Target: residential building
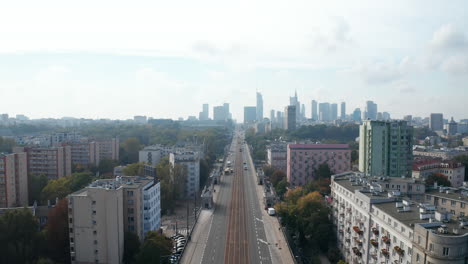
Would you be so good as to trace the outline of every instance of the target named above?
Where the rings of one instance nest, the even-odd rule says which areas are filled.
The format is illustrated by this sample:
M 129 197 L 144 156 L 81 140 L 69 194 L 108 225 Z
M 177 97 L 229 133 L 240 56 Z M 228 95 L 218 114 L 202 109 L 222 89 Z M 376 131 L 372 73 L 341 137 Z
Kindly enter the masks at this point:
M 275 115 L 275 110 L 271 110 L 270 113 L 270 121 L 272 125 L 277 122 Z
M 319 120 L 318 108 L 317 108 L 318 106 L 317 101 L 313 100 L 312 101 L 311 105 L 312 107 L 311 114 L 311 118 L 315 121 Z
M 257 92 L 256 95 L 256 120 L 258 121 L 262 121 L 263 119 L 263 98 L 261 93 Z
M 288 171 L 287 170 L 287 143 L 285 142 L 272 142 L 267 148 L 267 162 L 271 167 L 284 172 Z
M 441 113 L 431 113 L 430 116 L 429 126 L 430 130 L 435 131 L 442 131 L 443 129 L 443 114 Z
M 233 118 L 232 117 L 230 111 L 230 107 L 229 103 L 223 103 L 223 107 L 225 116 L 225 120 L 229 120 Z
M 186 167 L 187 174 L 185 190 L 185 197 L 187 198 L 194 199 L 198 195 L 200 182 L 200 160 L 198 152 L 184 151 L 186 152 L 180 152 L 170 153 L 169 158 L 169 163 L 174 167 L 176 163 L 182 165 Z
M 209 105 L 207 104 L 203 104 L 202 112 L 199 113 L 199 120 L 204 121 L 209 120 Z
M 62 147 L 52 147 L 48 148 L 34 147 L 14 147 L 13 150 L 14 153 L 26 153 L 27 157 L 28 175 L 39 175 L 44 174 L 50 179 L 57 179 L 71 174 L 71 146 L 64 146 Z
M 340 117 L 342 120 L 346 120 L 346 103 L 344 102 L 341 103 L 341 107 L 340 109 L 341 113 Z
M 155 166 L 159 163 L 162 158 L 167 157 L 168 157 L 170 153 L 176 151 L 176 148 L 172 146 L 156 145 L 151 145 L 153 146 L 148 146 L 144 148 L 145 149 L 139 151 L 139 162 L 142 162 Z
M 435 189 L 427 190 L 425 194 L 425 203 L 433 205 L 441 212 L 447 212 L 456 217 L 464 218 L 468 216 L 468 191 L 466 187 L 458 188 L 453 188 L 439 187 Z
M 337 120 L 338 118 L 338 105 L 335 103 L 333 103 L 329 106 L 331 107 L 330 112 L 331 110 L 331 121 Z
M 96 143 L 94 142 L 78 142 L 74 143 L 64 143 L 63 146 L 69 145 L 71 149 L 71 160 L 72 164 L 78 165 L 79 164 L 84 167 L 88 167 L 94 165 L 98 165 L 96 162 Z
M 433 147 L 417 146 L 416 145 L 413 149 L 413 155 L 422 157 L 439 158 L 445 160 L 451 160 L 460 155 L 468 155 L 468 147 L 446 148 L 434 149 Z
M 391 120 L 390 113 L 386 112 L 383 112 L 382 115 L 382 120 L 387 121 Z
M 226 112 L 226 108 L 223 106 L 215 106 L 213 109 L 213 120 L 218 121 L 224 121 L 228 119 L 228 113 Z
M 296 106 L 291 105 L 285 107 L 284 118 L 284 129 L 287 130 L 292 130 L 296 129 L 296 113 L 297 109 Z
M 351 169 L 351 151 L 347 144 L 288 144 L 287 149 L 287 179 L 291 186 L 301 186 L 306 184 L 310 181 L 316 179 L 316 169 L 318 169 L 321 164 L 327 164 L 333 173 L 341 173 Z
M 438 173 L 442 174 L 447 177 L 451 184 L 451 187 L 460 187 L 463 185 L 465 173 L 465 167 L 462 163 L 453 161 L 444 161 L 433 159 L 426 159 L 416 158 L 413 163 L 412 172 L 412 177 L 418 179 L 427 179 L 428 176 L 434 173 Z
M 403 118 L 403 120 L 407 121 L 408 125 L 412 125 L 412 115 L 405 115 Z
M 377 104 L 372 101 L 367 101 L 366 104 L 366 119 L 375 120 L 377 120 L 377 112 L 378 114 L 377 108 Z
M 468 137 L 465 137 L 461 140 L 463 140 L 463 144 L 464 146 L 468 146 Z
M 413 158 L 412 153 L 413 127 L 407 125 L 406 121 L 399 120 L 397 121 L 378 121 L 366 120 L 360 127 L 359 150 L 359 170 L 367 174 L 377 176 L 404 177 L 411 177 L 412 162 Z
M 0 153 L 0 208 L 18 207 L 23 206 L 28 206 L 28 183 L 29 185 L 27 170 L 27 154 L 23 152 L 24 153 L 18 153 L 6 154 Z
M 96 152 L 95 157 L 96 159 L 95 164 L 97 165 L 99 164 L 101 160 L 105 159 L 112 160 L 119 160 L 119 147 L 120 147 L 118 138 L 112 138 L 114 139 L 106 140 L 97 140 L 95 141 L 96 147 Z
M 123 187 L 114 180 L 101 180 L 95 182 L 89 186 L 71 194 L 68 196 L 70 251 L 71 259 L 71 263 L 122 263 L 124 247 L 124 212 Z
M 336 235 L 338 242 L 338 247 L 342 253 L 346 262 L 353 263 L 465 263 L 467 256 L 468 237 L 466 229 L 460 228 L 460 222 L 451 218 L 449 214 L 436 209 L 434 205 L 423 203 L 424 199 L 425 187 L 424 183 L 415 179 L 407 178 L 369 177 L 359 173 L 350 172 L 332 176 L 331 188 L 333 220 L 336 227 Z
M 255 122 L 257 119 L 256 120 L 257 111 L 255 106 L 245 106 L 244 109 L 244 123 L 246 123 L 246 124 Z

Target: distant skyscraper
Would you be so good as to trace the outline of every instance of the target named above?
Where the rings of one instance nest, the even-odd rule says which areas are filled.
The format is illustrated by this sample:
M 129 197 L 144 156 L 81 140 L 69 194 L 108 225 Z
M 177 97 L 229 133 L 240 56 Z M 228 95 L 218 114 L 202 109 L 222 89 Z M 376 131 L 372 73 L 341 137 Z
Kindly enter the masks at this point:
M 271 110 L 270 113 L 270 120 L 272 124 L 276 123 L 275 112 L 275 110 Z
M 263 119 L 263 98 L 261 93 L 257 92 L 256 95 L 256 120 L 258 121 L 262 121 Z
M 204 120 L 208 120 L 209 118 L 209 105 L 207 104 L 203 104 L 203 107 L 202 112 L 199 113 L 199 120 L 204 121 Z
M 296 107 L 291 105 L 285 107 L 284 118 L 284 129 L 289 130 L 294 130 L 296 127 Z
M 391 118 L 389 113 L 387 112 L 383 112 L 382 115 L 383 120 L 385 121 L 389 121 Z
M 332 103 L 331 106 L 331 120 L 333 121 L 338 119 L 338 107 L 336 103 Z
M 318 120 L 318 116 L 317 101 L 313 100 L 312 101 L 312 105 L 311 103 L 312 107 L 311 114 L 312 119 L 316 121 Z
M 442 131 L 443 129 L 443 114 L 441 113 L 431 113 L 430 117 L 429 128 L 433 131 Z
M 304 120 L 306 119 L 305 114 L 305 106 L 303 103 L 301 106 L 301 119 Z
M 361 119 L 361 112 L 360 108 L 356 108 L 353 113 L 353 121 L 359 121 L 360 123 Z
M 300 103 L 298 99 L 297 92 L 298 91 L 295 91 L 295 95 L 292 97 L 290 97 L 290 104 L 291 106 L 295 106 L 296 117 L 296 121 L 298 121 L 300 116 Z
M 407 125 L 407 122 L 402 120 L 396 121 L 377 121 L 367 120 L 360 126 L 359 147 L 359 170 L 371 176 L 407 177 L 411 177 L 412 165 L 413 160 L 412 153 L 413 127 Z
M 412 115 L 405 115 L 403 118 L 403 120 L 408 121 L 406 122 L 410 125 L 412 125 Z
M 276 114 L 277 128 L 283 129 L 284 127 L 284 123 L 283 112 L 279 111 L 278 110 Z
M 344 120 L 346 119 L 346 104 L 347 103 L 343 102 L 341 104 L 341 110 L 340 108 L 341 112 L 341 119 Z
M 257 111 L 255 106 L 245 106 L 244 109 L 244 123 L 250 123 L 255 122 L 256 118 Z
M 213 120 L 218 121 L 223 121 L 227 119 L 225 108 L 224 106 L 215 106 L 213 109 Z
M 448 124 L 447 129 L 447 134 L 450 135 L 455 135 L 457 132 L 458 124 L 454 121 L 453 116 Z
M 367 112 L 366 118 L 370 119 L 371 120 L 376 120 L 377 118 L 377 104 L 376 104 L 372 101 L 367 101 L 366 104 L 366 114 Z
M 319 120 L 322 121 L 331 121 L 331 108 L 329 103 L 319 103 Z
M 378 112 L 377 115 L 377 120 L 382 121 L 383 119 L 383 114 L 380 112 Z
M 228 119 L 232 119 L 232 117 L 230 112 L 229 103 L 224 103 L 223 105 L 225 113 L 225 117 L 226 121 Z

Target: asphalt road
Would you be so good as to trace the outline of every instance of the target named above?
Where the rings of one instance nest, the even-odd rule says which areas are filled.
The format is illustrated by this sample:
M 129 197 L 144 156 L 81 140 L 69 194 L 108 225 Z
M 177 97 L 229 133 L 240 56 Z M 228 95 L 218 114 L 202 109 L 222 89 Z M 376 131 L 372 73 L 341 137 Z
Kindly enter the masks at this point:
M 233 139 L 231 146 L 231 153 L 228 158 L 232 163 L 234 167 L 234 173 L 227 176 L 223 176 L 215 209 L 208 239 L 203 255 L 201 263 L 212 264 L 227 263 L 238 264 L 259 264 L 271 263 L 271 255 L 269 250 L 261 213 L 262 208 L 255 193 L 256 175 L 247 147 L 245 146 L 243 137 L 236 135 Z M 243 169 L 246 165 L 247 170 Z

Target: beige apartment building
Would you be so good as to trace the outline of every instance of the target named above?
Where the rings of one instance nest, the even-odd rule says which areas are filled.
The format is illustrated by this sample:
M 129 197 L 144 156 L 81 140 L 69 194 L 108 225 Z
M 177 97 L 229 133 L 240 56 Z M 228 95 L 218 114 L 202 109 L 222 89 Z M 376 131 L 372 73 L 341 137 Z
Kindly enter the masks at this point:
M 79 164 L 85 167 L 87 167 L 95 165 L 95 166 L 99 165 L 100 161 L 104 159 L 119 160 L 119 139 L 117 138 L 107 140 L 103 140 L 79 142 L 66 142 L 62 143 L 62 146 L 71 146 L 71 160 L 72 164 Z
M 28 206 L 28 185 L 27 162 L 27 157 L 26 153 L 0 154 L 0 208 Z
M 19 153 L 27 153 L 28 175 L 39 175 L 44 174 L 50 179 L 57 179 L 71 174 L 71 146 L 63 146 L 61 147 L 52 147 L 48 148 L 34 147 L 14 147 L 12 152 Z
M 425 192 L 425 186 L 422 181 L 409 178 L 383 177 L 370 177 L 360 173 L 348 172 L 332 176 L 331 189 L 332 220 L 335 224 L 338 247 L 342 253 L 346 262 L 351 263 L 402 263 L 406 264 L 417 263 L 426 264 L 447 263 L 466 263 L 468 259 L 468 228 L 468 219 L 454 215 L 447 211 L 424 201 L 424 196 L 431 192 Z
M 452 187 L 460 187 L 463 185 L 465 173 L 465 167 L 462 163 L 453 161 L 443 161 L 435 159 L 416 158 L 413 162 L 412 175 L 413 178 L 422 179 L 426 180 L 428 176 L 434 173 L 440 173 L 446 176 L 450 182 Z
M 460 188 L 455 188 L 439 187 L 439 189 L 431 190 L 426 192 L 425 197 L 425 202 L 432 205 L 436 206 L 437 209 L 444 212 L 449 212 L 454 216 L 463 217 L 468 216 L 468 189 L 464 187 Z
M 117 138 L 112 138 L 114 139 L 106 140 L 100 140 L 94 141 L 95 143 L 95 152 L 96 150 L 95 159 L 95 164 L 98 165 L 100 161 L 104 159 L 117 160 L 119 159 L 119 139 Z
M 115 184 L 110 181 L 101 181 L 69 195 L 69 234 L 70 242 L 71 262 L 78 264 L 101 263 L 117 264 L 122 263 L 124 247 L 123 194 L 123 187 Z

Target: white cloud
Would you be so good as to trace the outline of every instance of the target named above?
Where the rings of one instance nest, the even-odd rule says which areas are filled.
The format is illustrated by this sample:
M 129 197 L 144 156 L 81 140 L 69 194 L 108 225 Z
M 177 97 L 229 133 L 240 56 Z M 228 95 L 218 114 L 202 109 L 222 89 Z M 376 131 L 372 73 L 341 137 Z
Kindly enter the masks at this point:
M 456 55 L 448 57 L 441 65 L 441 69 L 447 72 L 454 74 L 467 74 L 468 72 L 468 54 L 459 54 L 461 55 Z
M 468 43 L 466 38 L 464 34 L 456 29 L 452 24 L 448 24 L 442 26 L 434 32 L 431 40 L 430 45 L 435 49 L 439 51 L 447 51 L 467 48 Z

